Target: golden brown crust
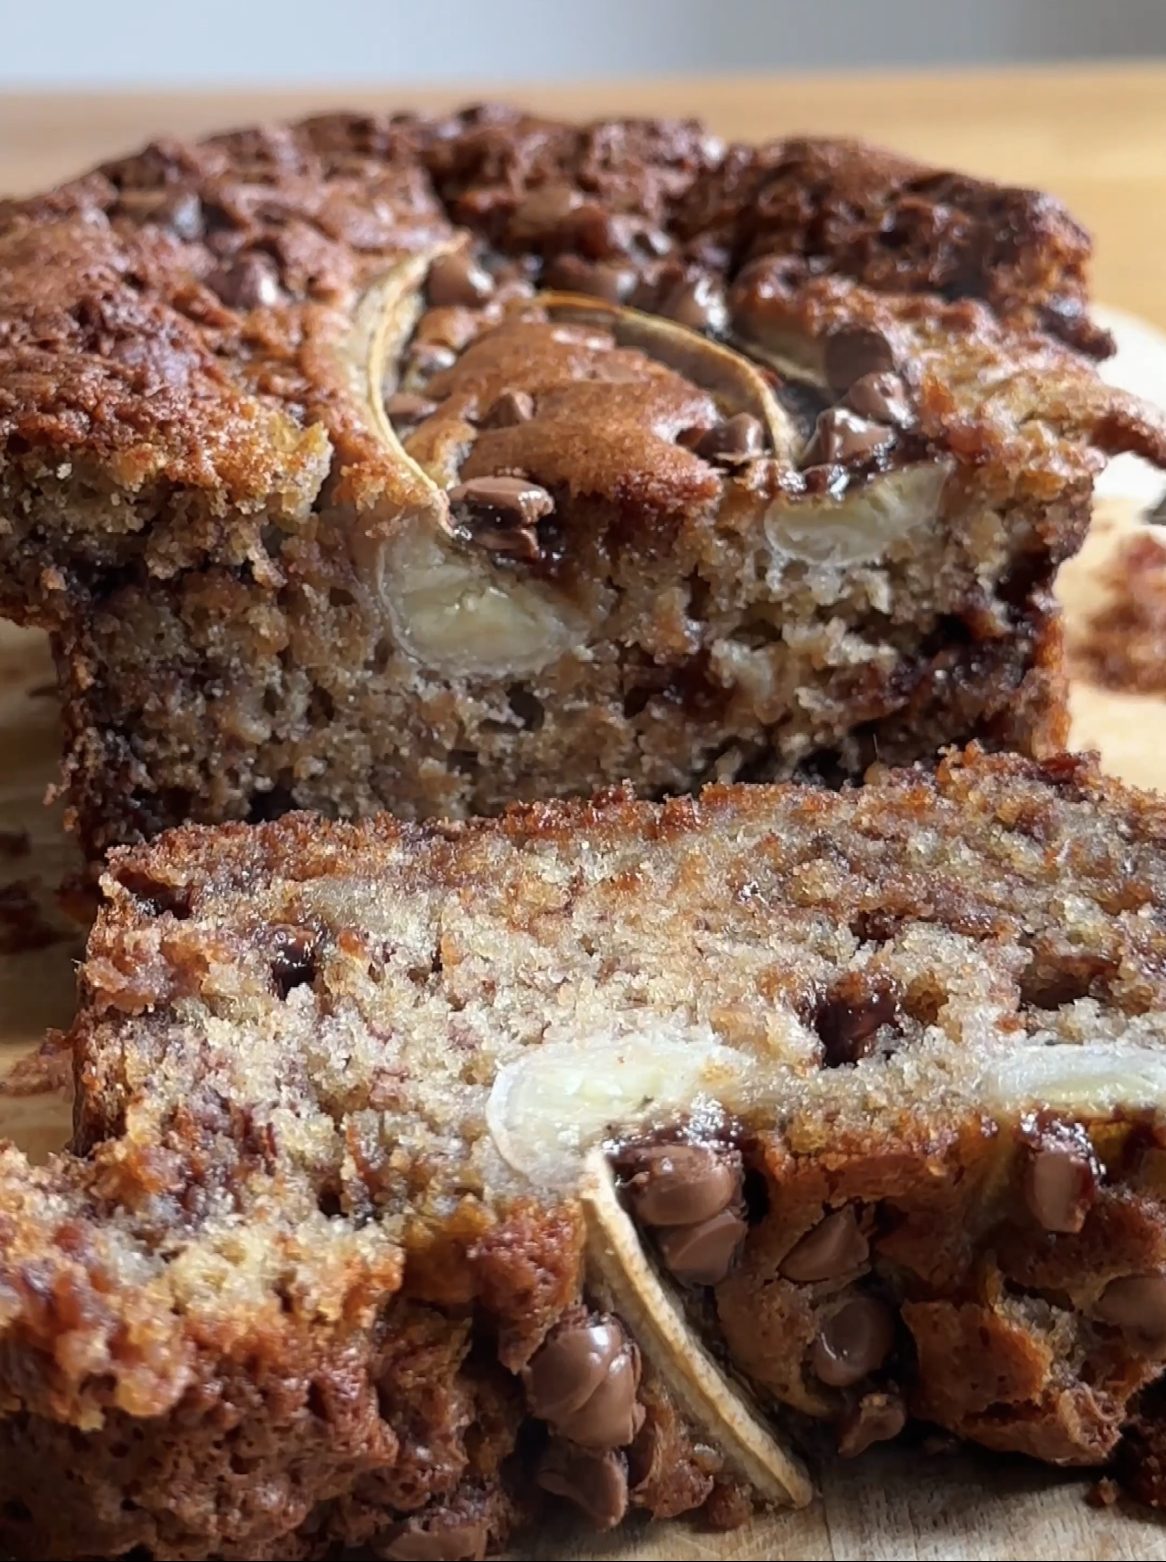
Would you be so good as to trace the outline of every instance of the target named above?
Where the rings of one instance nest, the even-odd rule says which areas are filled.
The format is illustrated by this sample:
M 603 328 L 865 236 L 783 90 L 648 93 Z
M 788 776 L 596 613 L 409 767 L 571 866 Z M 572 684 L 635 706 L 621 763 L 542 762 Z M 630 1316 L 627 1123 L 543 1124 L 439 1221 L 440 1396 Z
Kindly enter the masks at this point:
M 1009 327 L 1042 329 L 1094 350 L 1106 342 L 1084 317 L 1088 238 L 1052 198 L 924 169 L 857 143 L 799 141 L 726 152 L 692 124 L 620 122 L 584 127 L 554 125 L 495 110 L 471 111 L 446 122 L 336 115 L 297 126 L 236 132 L 197 145 L 165 141 L 41 197 L 0 205 L 0 291 L 5 329 L 0 356 L 0 433 L 4 446 L 109 459 L 128 488 L 156 476 L 246 500 L 269 490 L 315 418 L 344 455 L 369 459 L 347 422 L 338 385 L 326 383 L 310 342 L 386 262 L 451 234 L 451 222 L 476 228 L 506 250 L 551 253 L 578 237 L 568 222 L 541 239 L 521 213 L 531 188 L 561 186 L 592 202 L 602 231 L 593 251 L 621 253 L 626 239 L 602 218 L 634 213 L 691 249 L 714 240 L 728 277 L 768 254 L 782 257 L 785 285 L 799 291 L 827 271 L 878 294 L 923 296 L 920 312 L 943 329 L 948 301 L 979 298 Z M 247 264 L 270 265 L 271 293 L 231 306 Z
M 496 811 L 508 801 L 632 780 L 657 797 L 718 780 L 857 775 L 874 756 L 907 762 L 973 738 L 1038 754 L 1059 743 L 1066 720 L 1048 589 L 1058 564 L 1080 545 L 1097 469 L 1120 449 L 1166 461 L 1163 421 L 1099 381 L 1087 354 L 1104 346 L 1084 316 L 1086 239 L 1048 198 L 930 172 L 854 143 L 803 140 L 728 150 L 693 123 L 554 124 L 502 109 L 473 109 L 443 120 L 342 115 L 185 143 L 164 141 L 42 196 L 0 206 L 0 610 L 53 632 L 65 714 L 69 814 L 89 856 L 187 819 L 263 818 L 295 806 L 362 815 L 385 805 L 412 818 Z M 894 366 L 891 395 L 857 412 L 836 360 L 856 336 Z M 531 484 L 540 517 L 518 527 L 452 496 L 498 477 Z M 721 448 L 734 422 L 742 451 Z

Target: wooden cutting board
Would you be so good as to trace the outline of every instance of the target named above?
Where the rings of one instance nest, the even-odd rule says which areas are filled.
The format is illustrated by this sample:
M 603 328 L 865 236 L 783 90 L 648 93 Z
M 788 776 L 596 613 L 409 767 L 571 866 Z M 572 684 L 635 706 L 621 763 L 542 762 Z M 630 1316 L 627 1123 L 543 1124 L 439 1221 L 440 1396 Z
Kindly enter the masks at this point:
M 527 1554 L 542 1558 L 626 1562 L 636 1559 L 942 1559 L 1079 1558 L 1123 1562 L 1166 1558 L 1166 1521 L 1123 1501 L 1102 1510 L 1084 1501 L 1090 1483 L 1020 1460 L 888 1450 L 817 1471 L 822 1497 L 804 1512 L 778 1514 L 726 1535 L 698 1531 L 683 1524 L 625 1527 L 615 1536 L 580 1538 L 575 1530 L 546 1533 Z M 40 636 L 0 624 L 0 1072 L 33 1049 L 48 1027 L 67 1026 L 72 1011 L 74 966 L 81 953 L 82 935 L 56 905 L 56 887 L 80 865 L 62 832 L 59 806 L 45 807 L 43 798 L 57 771 L 57 714 L 48 649 Z M 1166 788 L 1166 698 L 1115 694 L 1081 685 L 1073 689 L 1074 746 L 1099 748 L 1107 769 L 1139 785 Z M 1061 592 L 1069 619 L 1078 622 L 1105 597 L 1104 561 L 1122 535 L 1143 524 L 1140 504 L 1111 500 L 1100 504 L 1089 543 L 1080 558 L 1063 572 Z M 0 1097 L 0 1131 L 41 1159 L 63 1143 L 69 1131 L 69 1104 L 62 1092 Z

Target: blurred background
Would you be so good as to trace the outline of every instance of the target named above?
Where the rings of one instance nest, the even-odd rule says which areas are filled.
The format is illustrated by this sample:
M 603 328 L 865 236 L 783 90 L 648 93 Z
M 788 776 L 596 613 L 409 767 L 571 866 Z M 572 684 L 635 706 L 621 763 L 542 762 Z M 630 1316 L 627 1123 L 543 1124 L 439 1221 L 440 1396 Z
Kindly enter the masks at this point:
M 1166 55 L 1165 0 L 969 0 L 963 4 L 931 4 L 926 0 L 560 0 L 204 0 L 184 8 L 162 0 L 48 0 L 0 0 L 0 87 L 62 85 L 260 84 L 314 81 L 402 83 L 545 80 L 590 76 L 1025 62 Z

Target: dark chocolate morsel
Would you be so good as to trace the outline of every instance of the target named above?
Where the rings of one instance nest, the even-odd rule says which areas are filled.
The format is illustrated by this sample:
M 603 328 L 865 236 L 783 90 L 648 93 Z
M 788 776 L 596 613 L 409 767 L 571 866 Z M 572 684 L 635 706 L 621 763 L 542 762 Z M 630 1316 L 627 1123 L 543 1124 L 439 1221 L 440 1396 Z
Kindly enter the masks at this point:
M 834 1279 L 864 1265 L 869 1257 L 869 1243 L 859 1228 L 853 1207 L 848 1205 L 830 1213 L 799 1240 L 786 1256 L 780 1267 L 783 1277 L 798 1283 L 808 1283 Z

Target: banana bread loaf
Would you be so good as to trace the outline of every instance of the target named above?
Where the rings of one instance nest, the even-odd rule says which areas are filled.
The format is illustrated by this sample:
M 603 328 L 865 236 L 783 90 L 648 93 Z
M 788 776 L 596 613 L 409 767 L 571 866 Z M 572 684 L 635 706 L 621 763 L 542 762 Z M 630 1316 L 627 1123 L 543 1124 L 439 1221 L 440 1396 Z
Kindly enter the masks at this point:
M 817 1425 L 851 1455 L 919 1418 L 979 1443 L 1060 1464 L 1115 1467 L 1142 1494 L 1160 1499 L 1166 1291 L 1166 804 L 1102 780 L 1086 761 L 968 755 L 860 788 L 711 787 L 698 799 L 546 804 L 472 824 L 323 823 L 299 814 L 258 826 L 190 827 L 113 856 L 81 980 L 74 1145 L 44 1168 L 0 1147 L 0 1551 L 18 1556 L 315 1557 L 362 1545 L 387 1558 L 480 1558 L 552 1495 L 575 1505 L 581 1525 L 614 1526 L 629 1509 L 736 1523 L 755 1501 L 804 1503 L 811 1487 L 795 1447 Z
M 1091 361 L 1110 345 L 1086 315 L 1087 237 L 1049 197 L 926 169 L 852 143 L 806 140 L 726 148 L 694 123 L 556 124 L 500 108 L 441 118 L 340 116 L 149 148 L 41 197 L 0 204 L 0 611 L 53 633 L 66 718 L 65 787 L 89 855 L 185 820 L 266 819 L 295 806 L 357 816 L 386 805 L 403 817 L 457 816 L 631 779 L 643 793 L 680 793 L 712 780 L 858 775 L 874 756 L 896 764 L 969 739 L 1040 755 L 1064 743 L 1066 725 L 1051 577 L 1085 530 L 1094 473 L 1110 451 L 1166 456 L 1163 423 L 1098 381 Z

